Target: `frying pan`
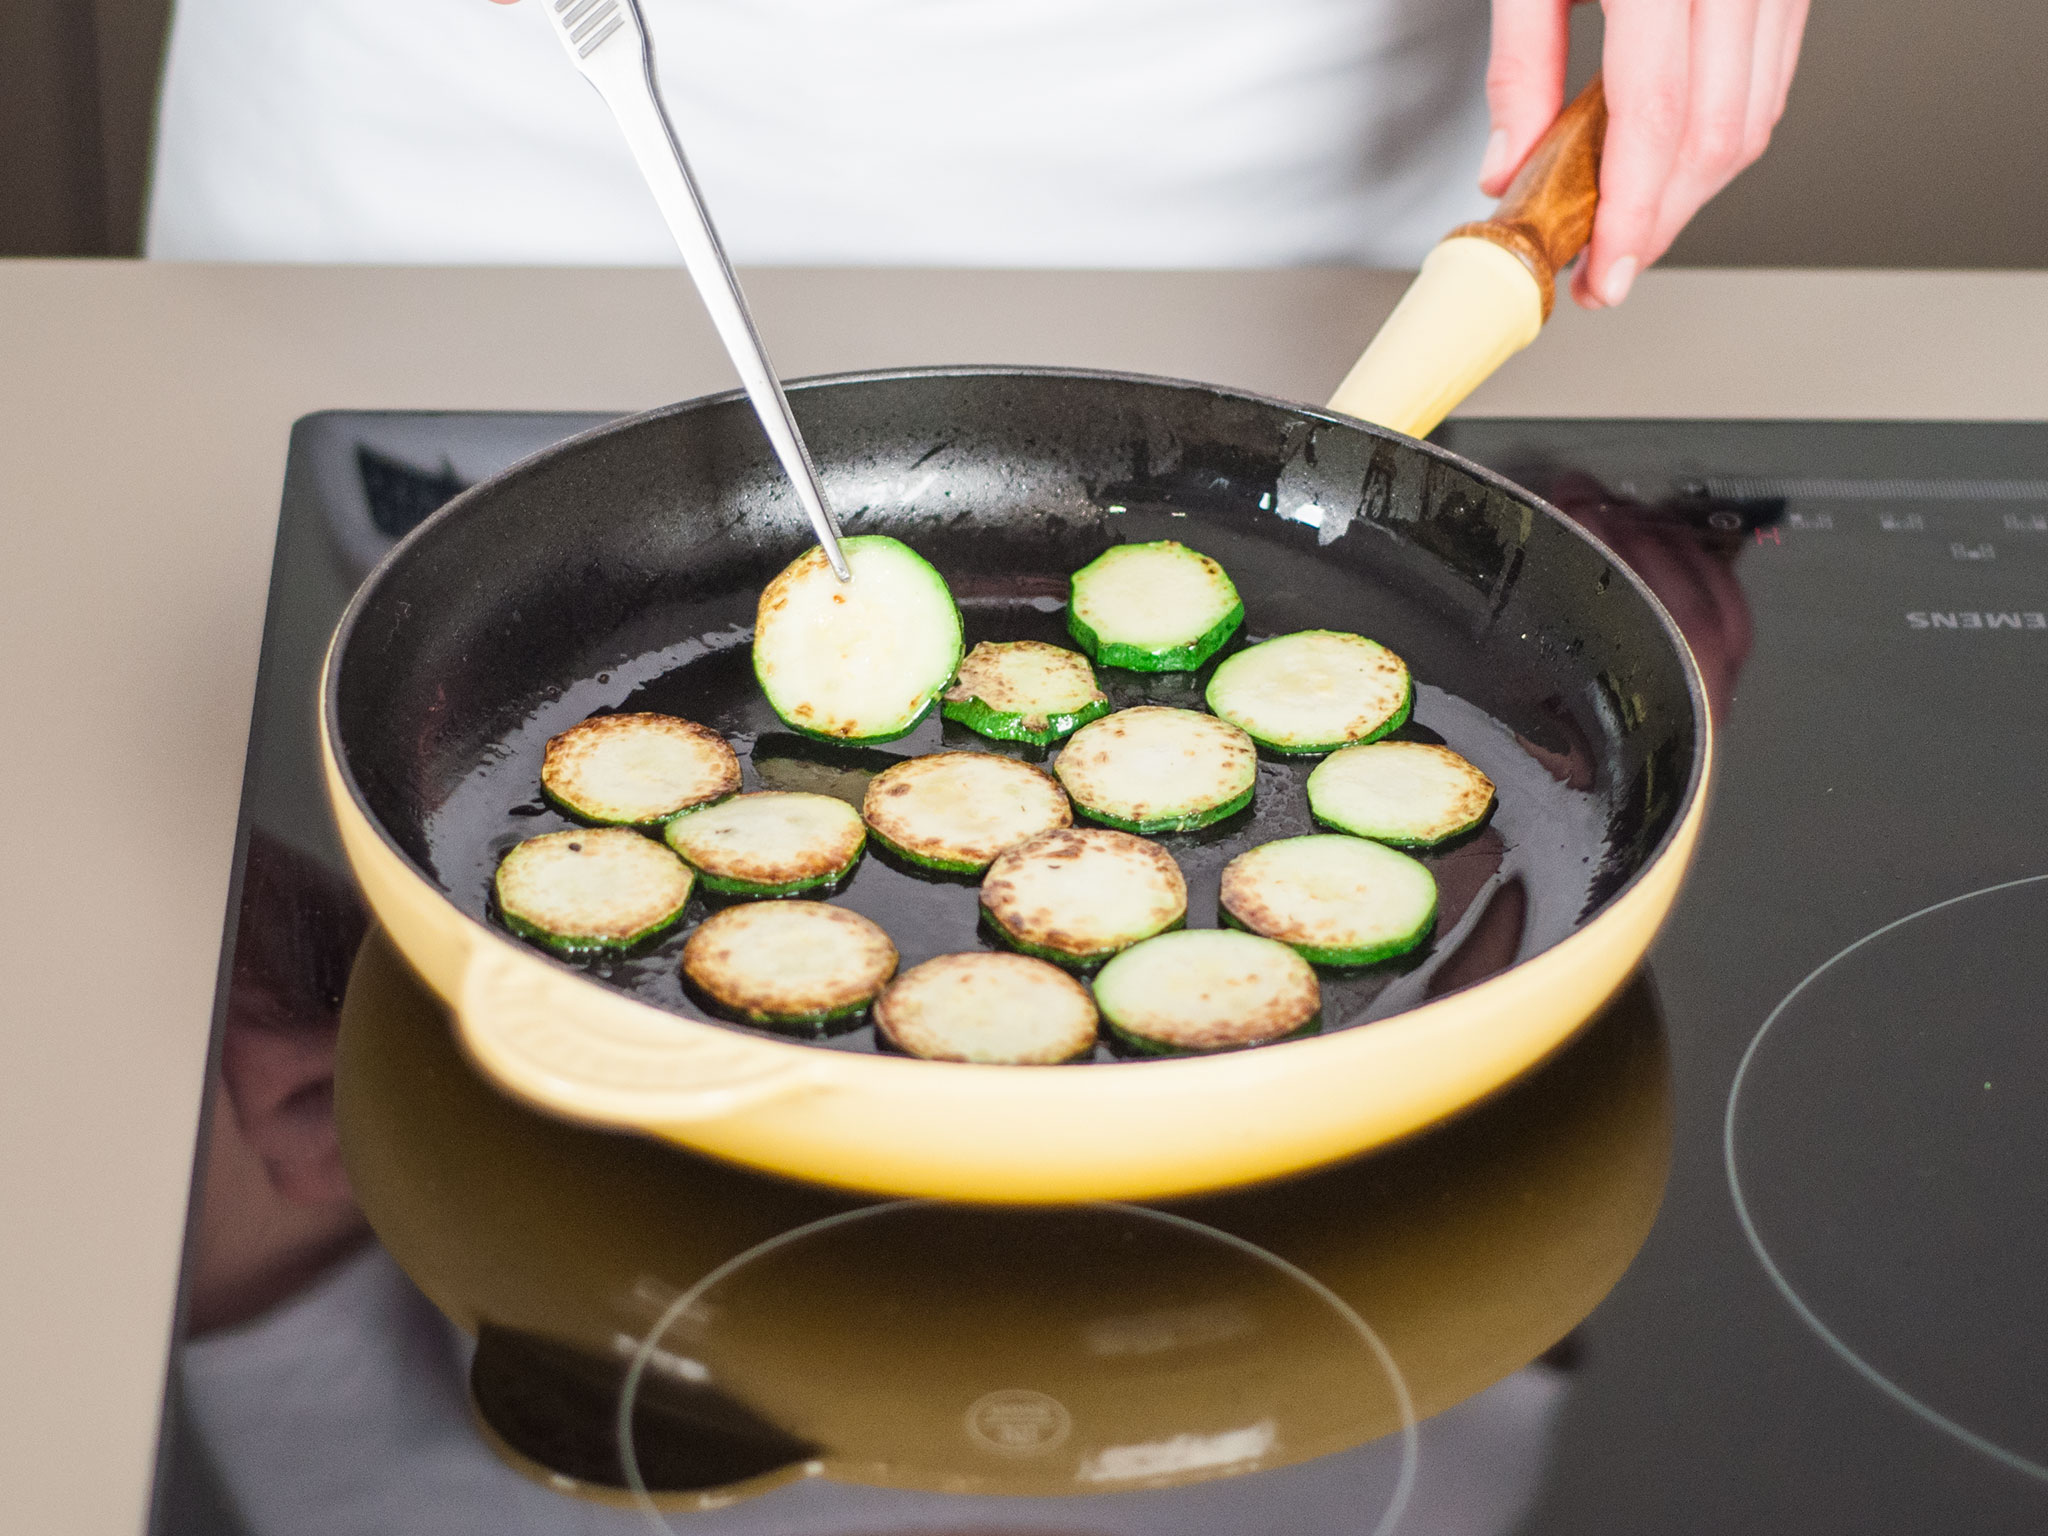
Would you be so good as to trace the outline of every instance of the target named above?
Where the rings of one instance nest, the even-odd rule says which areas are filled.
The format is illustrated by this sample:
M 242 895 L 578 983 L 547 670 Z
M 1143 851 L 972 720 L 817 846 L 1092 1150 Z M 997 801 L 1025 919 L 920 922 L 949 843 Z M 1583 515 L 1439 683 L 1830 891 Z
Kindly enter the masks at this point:
M 1526 490 L 1441 449 L 1358 419 L 1210 386 L 1099 372 L 986 368 L 897 371 L 803 382 L 789 394 L 845 529 L 901 537 L 945 573 L 977 638 L 1059 638 L 1067 575 L 1115 542 L 1175 537 L 1221 560 L 1246 600 L 1244 641 L 1316 626 L 1366 632 L 1406 657 L 1419 682 L 1413 733 L 1450 743 L 1500 785 L 1495 817 L 1471 842 L 1429 856 L 1443 893 L 1436 940 L 1409 964 L 1325 976 L 1321 1034 L 1238 1054 L 1027 1069 L 918 1061 L 876 1050 L 871 1029 L 812 1043 L 716 1020 L 681 988 L 678 934 L 623 959 L 567 963 L 514 939 L 491 920 L 490 871 L 516 841 L 562 825 L 536 796 L 545 739 L 600 710 L 658 708 L 714 725 L 741 750 L 749 787 L 806 787 L 853 796 L 894 757 L 951 746 L 1005 750 L 929 721 L 890 749 L 811 748 L 781 729 L 751 680 L 746 643 L 760 587 L 810 542 L 803 518 L 743 398 L 733 394 L 652 411 L 561 443 L 457 497 L 394 549 L 356 595 L 334 636 L 323 677 L 322 754 L 343 845 L 373 908 L 416 971 L 450 1004 L 464 1048 L 503 1088 L 561 1116 L 668 1137 L 740 1163 L 863 1191 L 1007 1202 L 1156 1197 L 1244 1183 L 1316 1165 L 1408 1134 L 1480 1099 L 1552 1052 L 1633 970 L 1673 901 L 1700 827 L 1711 747 L 1704 692 L 1685 643 L 1654 597 L 1606 548 Z M 909 964 L 979 946 L 974 891 L 869 857 L 837 900 L 881 921 Z M 1213 829 L 1162 838 L 1189 876 L 1191 927 L 1214 923 L 1217 872 L 1245 847 L 1311 830 L 1302 787 L 1309 763 L 1266 759 L 1253 807 Z M 1112 702 L 1199 705 L 1206 675 L 1103 673 Z M 1339 396 L 1401 377 L 1401 311 Z M 1400 419 L 1420 425 L 1451 384 L 1410 368 L 1428 398 Z M 1512 240 L 1461 239 L 1531 264 Z

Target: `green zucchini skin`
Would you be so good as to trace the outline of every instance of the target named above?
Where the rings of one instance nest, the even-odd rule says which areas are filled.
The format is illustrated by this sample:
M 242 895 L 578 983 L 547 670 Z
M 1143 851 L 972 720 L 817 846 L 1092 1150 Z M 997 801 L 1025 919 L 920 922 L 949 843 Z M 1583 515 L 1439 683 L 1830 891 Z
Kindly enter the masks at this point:
M 861 814 L 876 845 L 911 867 L 953 875 L 975 875 L 1009 847 L 1049 829 L 1071 825 L 1072 813 L 1068 796 L 1054 775 L 1010 757 L 993 753 L 944 751 L 905 760 L 870 781 Z
M 678 907 L 671 915 L 620 941 L 560 935 L 500 909 L 498 915 L 504 927 L 514 934 L 566 957 L 587 957 L 592 955 L 625 952 L 673 928 L 683 915 L 684 907 Z
M 1086 654 L 1100 665 L 1147 672 L 1188 671 L 1201 667 L 1235 632 L 1244 620 L 1244 604 L 1227 572 L 1214 558 L 1171 539 L 1113 546 L 1072 575 L 1067 613 L 1068 631 Z M 1139 611 L 1147 602 L 1164 603 L 1166 621 L 1147 623 Z M 1189 624 L 1205 624 L 1200 632 L 1187 634 Z M 1174 606 L 1184 600 L 1189 606 L 1184 614 Z
M 846 747 L 878 746 L 896 741 L 915 732 L 933 713 L 933 703 L 928 703 L 919 714 L 900 729 L 870 736 L 844 737 L 811 729 L 785 718 L 782 723 L 791 733 L 817 742 Z
M 1007 948 L 1028 956 L 1048 961 L 1066 969 L 1085 972 L 1095 970 L 1129 946 L 1123 945 L 1079 956 L 1024 940 L 1010 930 L 993 914 L 983 907 L 981 917 L 989 932 Z M 1185 914 L 1158 931 L 1163 933 L 1179 930 L 1185 926 Z
M 844 881 L 858 865 L 865 850 L 863 846 L 837 870 L 812 878 L 772 884 L 757 884 L 727 877 L 715 876 L 698 869 L 698 884 L 704 891 L 724 895 L 769 898 L 824 892 Z
M 941 697 L 942 716 L 990 739 L 1016 741 L 1043 748 L 1111 710 L 1086 658 L 1076 652 L 1037 641 L 983 642 L 976 644 L 961 662 L 954 684 Z
M 1199 830 L 1235 815 L 1251 805 L 1256 795 L 1256 783 L 1237 797 L 1204 811 L 1144 821 L 1133 821 L 1090 808 L 1078 800 L 1073 801 L 1077 813 L 1091 822 L 1117 830 L 1139 834 L 1150 834 Z
M 663 815 L 636 822 L 619 822 L 600 819 L 578 804 L 557 794 L 543 782 L 540 787 L 543 800 L 561 815 L 584 826 L 595 828 L 617 826 L 657 835 L 672 821 L 691 812 L 722 803 L 732 798 L 736 791 L 718 794 Z
M 695 872 L 663 845 L 625 826 L 553 832 L 526 840 L 507 852 L 493 873 L 491 889 L 494 913 L 508 931 L 566 957 L 627 951 L 670 928 L 682 917 L 695 887 Z M 606 889 L 598 894 L 596 910 L 562 889 L 559 876 L 551 880 L 546 872 L 561 869 L 560 853 L 564 850 L 609 862 Z M 626 910 L 615 919 L 604 915 L 604 903 L 621 900 L 618 880 L 628 881 L 628 891 L 653 883 L 654 888 L 626 898 Z M 617 932 L 618 923 L 636 918 L 647 919 L 630 932 Z M 628 859 L 627 869 L 618 869 L 617 855 Z
M 795 1013 L 779 1013 L 739 1007 L 722 1002 L 696 983 L 689 982 L 689 989 L 708 1010 L 720 1017 L 784 1033 L 813 1031 L 820 1035 L 834 1033 L 836 1028 L 851 1028 L 864 1018 L 870 1010 L 872 1000 L 865 1000 L 827 1011 Z
M 971 876 L 977 875 L 987 866 L 978 862 L 949 861 L 927 857 L 904 847 L 870 826 L 867 834 L 878 846 L 903 863 L 919 868 L 947 874 Z
M 720 803 L 733 797 L 730 792 L 688 805 L 664 815 L 637 822 L 617 822 L 600 819 L 578 804 L 557 794 L 543 782 L 540 787 L 543 800 L 552 808 L 565 817 L 588 827 L 623 826 L 658 834 L 670 821 L 690 812 Z
M 642 712 L 594 716 L 548 740 L 539 784 L 545 801 L 569 818 L 590 826 L 625 826 L 657 831 L 676 817 L 732 797 L 743 783 L 739 761 L 724 738 L 707 726 L 675 716 Z M 579 797 L 575 790 L 592 790 L 591 775 L 604 776 L 606 754 L 619 751 L 620 737 L 663 740 L 672 750 L 686 752 L 694 761 L 667 764 L 668 771 L 686 776 L 682 787 L 670 781 L 673 798 L 628 807 Z
M 1050 1066 L 1091 1055 L 1098 1041 L 1099 1015 L 1088 988 L 1062 969 L 1022 955 L 979 951 L 938 956 L 902 974 L 880 992 L 871 1011 L 878 1042 L 922 1059 L 1009 1066 Z
M 1396 712 L 1380 727 L 1361 737 L 1308 745 L 1288 745 L 1268 740 L 1241 722 L 1237 722 L 1260 747 L 1277 755 L 1296 757 L 1323 756 L 1349 746 L 1370 744 L 1379 741 L 1406 725 L 1412 716 L 1415 695 L 1412 678 L 1405 697 Z
M 1071 734 L 1082 726 L 1110 712 L 1111 706 L 1106 697 L 1077 712 L 1049 715 L 1045 730 L 1034 729 L 1025 724 L 1026 716 L 1020 712 L 1007 712 L 994 709 L 977 697 L 959 701 L 945 700 L 940 707 L 943 716 L 986 738 L 1046 747 Z
M 724 1009 L 741 1020 L 761 1027 L 782 1030 L 814 1028 L 821 1032 L 829 1032 L 834 1025 L 851 1024 L 869 1013 L 871 1002 L 863 1001 L 839 1009 L 820 1012 L 785 1014 L 746 1009 Z
M 767 1028 L 823 1028 L 859 1019 L 896 969 L 897 952 L 883 929 L 857 914 L 813 902 L 752 902 L 714 912 L 685 942 L 680 970 L 688 987 L 718 1014 Z M 819 977 L 816 966 L 843 967 Z
M 1350 948 L 1330 947 L 1290 942 L 1289 946 L 1311 964 L 1341 969 L 1360 968 L 1380 963 L 1410 953 L 1424 943 L 1432 934 L 1436 913 L 1433 905 L 1427 920 L 1408 938 L 1379 945 Z M 1256 933 L 1226 909 L 1219 912 L 1223 926 L 1250 933 Z
M 1004 946 L 1074 971 L 1092 971 L 1127 948 L 1185 924 L 1187 904 L 1186 878 L 1177 861 L 1157 842 L 1110 830 L 1071 827 L 1043 833 L 1004 852 L 991 865 L 983 883 L 980 906 L 990 934 Z
M 1211 712 L 1239 727 L 1263 749 L 1283 756 L 1321 756 L 1344 747 L 1377 741 L 1408 722 L 1414 708 L 1414 677 L 1404 661 L 1385 646 L 1362 635 L 1344 631 L 1306 630 L 1275 636 L 1238 652 L 1220 664 L 1205 686 L 1204 699 Z M 1303 700 L 1288 697 L 1289 686 L 1305 672 L 1312 678 L 1339 656 L 1348 669 L 1372 668 L 1372 672 L 1342 680 L 1341 692 L 1314 702 L 1303 720 Z M 1379 685 L 1399 678 L 1399 698 L 1386 713 L 1385 691 Z M 1307 739 L 1308 726 L 1345 734 Z M 1369 699 L 1370 713 L 1359 713 Z
M 1244 809 L 1257 796 L 1258 768 L 1256 744 L 1234 724 L 1198 710 L 1145 705 L 1115 712 L 1075 733 L 1053 764 L 1053 771 L 1080 815 L 1100 825 L 1138 834 L 1193 830 L 1212 825 Z
M 1115 1039 L 1131 1051 L 1156 1055 L 1202 1054 L 1263 1046 L 1319 1029 L 1322 1012 L 1321 988 L 1310 963 L 1288 946 L 1258 935 L 1222 929 L 1184 929 L 1143 940 L 1120 953 L 1095 976 L 1093 985 L 1099 1013 Z
M 1449 747 L 1403 741 L 1339 750 L 1310 773 L 1306 787 L 1311 812 L 1317 823 L 1396 848 L 1415 849 L 1439 847 L 1475 833 L 1493 815 L 1498 789 L 1483 772 Z
M 1213 627 L 1191 643 L 1162 650 L 1151 650 L 1119 642 L 1106 642 L 1069 607 L 1067 621 L 1068 633 L 1097 665 L 1147 672 L 1197 671 L 1234 635 L 1245 619 L 1245 608 L 1241 601 Z
M 1432 875 L 1419 861 L 1371 840 L 1336 834 L 1310 834 L 1263 844 L 1238 855 L 1225 866 L 1219 881 L 1219 913 L 1225 925 L 1287 946 L 1312 964 L 1344 968 L 1370 966 L 1405 955 L 1426 943 L 1434 928 L 1441 893 Z M 1336 879 L 1362 882 L 1347 897 L 1334 886 Z M 1321 943 L 1318 938 L 1359 940 L 1355 942 Z
M 706 891 L 741 897 L 780 897 L 818 890 L 841 882 L 857 864 L 866 848 L 867 830 L 857 811 L 835 796 L 769 791 L 746 795 L 671 822 L 663 833 L 666 844 L 695 870 Z
M 1118 1025 L 1104 1016 L 1103 1024 L 1107 1031 L 1126 1052 L 1151 1057 L 1160 1057 L 1222 1054 L 1227 1052 L 1255 1049 L 1315 1035 L 1320 1032 L 1322 1019 L 1320 1011 L 1301 1026 L 1287 1034 L 1251 1044 L 1234 1044 L 1202 1049 L 1183 1046 L 1153 1039 Z

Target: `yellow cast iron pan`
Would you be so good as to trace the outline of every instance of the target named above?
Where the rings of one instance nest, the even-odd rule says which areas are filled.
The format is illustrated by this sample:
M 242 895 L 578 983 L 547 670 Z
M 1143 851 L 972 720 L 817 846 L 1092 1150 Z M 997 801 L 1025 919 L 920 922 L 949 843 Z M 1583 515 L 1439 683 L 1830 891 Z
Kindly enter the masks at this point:
M 337 1065 L 337 1117 L 352 1188 L 388 1250 L 442 1312 L 479 1340 L 471 1371 L 472 1402 L 493 1445 L 516 1466 L 571 1492 L 618 1499 L 627 1480 L 617 1424 L 629 1379 L 634 1471 L 665 1504 L 716 1502 L 800 1475 L 938 1492 L 1036 1494 L 1179 1485 L 1285 1465 L 1396 1434 L 1529 1363 L 1573 1328 L 1621 1276 L 1653 1223 L 1668 1166 L 1670 1123 L 1664 1042 L 1648 983 L 1636 982 L 1567 1051 L 1480 1111 L 1396 1151 L 1261 1189 L 1147 1209 L 1125 1205 L 1026 1211 L 874 1201 L 764 1177 L 660 1145 L 565 1124 L 497 1094 L 454 1049 L 446 1009 L 412 975 L 383 934 L 372 932 L 346 994 Z
M 849 794 L 888 761 L 936 749 L 1011 750 L 932 719 L 884 750 L 819 747 L 782 729 L 751 678 L 749 628 L 760 589 L 810 538 L 743 398 L 690 402 L 606 426 L 540 454 L 456 498 L 394 549 L 351 602 L 327 657 L 322 718 L 325 771 L 345 850 L 377 916 L 421 975 L 452 1007 L 464 1048 L 501 1087 L 560 1116 L 663 1136 L 746 1165 L 869 1192 L 1007 1203 L 1157 1197 L 1259 1181 L 1402 1137 L 1485 1096 L 1558 1048 L 1629 976 L 1672 903 L 1700 826 L 1711 745 L 1703 691 L 1685 643 L 1655 598 L 1608 550 L 1545 503 L 1480 466 L 1360 421 L 1213 387 L 1103 373 L 956 368 L 839 378 L 795 386 L 790 395 L 847 531 L 900 536 L 937 565 L 961 601 L 969 639 L 1062 639 L 1067 575 L 1115 542 L 1174 537 L 1221 560 L 1248 608 L 1238 643 L 1317 626 L 1369 633 L 1407 659 L 1419 684 L 1411 736 L 1449 742 L 1500 786 L 1492 822 L 1464 845 L 1428 855 L 1443 892 L 1436 938 L 1408 965 L 1324 974 L 1321 1034 L 1236 1054 L 1025 1069 L 926 1062 L 878 1052 L 867 1027 L 817 1044 L 715 1020 L 682 990 L 677 955 L 691 919 L 649 950 L 620 960 L 565 963 L 507 934 L 487 906 L 496 861 L 519 840 L 566 824 L 538 798 L 539 758 L 548 737 L 601 710 L 662 709 L 718 728 L 743 754 L 747 787 L 806 786 Z M 910 966 L 936 954 L 984 947 L 973 886 L 908 872 L 871 853 L 836 900 L 881 922 Z M 1243 848 L 1312 829 L 1302 785 L 1312 761 L 1265 760 L 1252 808 L 1203 832 L 1161 837 L 1189 877 L 1189 926 L 1213 926 L 1219 868 Z M 1200 706 L 1206 674 L 1104 673 L 1113 703 Z

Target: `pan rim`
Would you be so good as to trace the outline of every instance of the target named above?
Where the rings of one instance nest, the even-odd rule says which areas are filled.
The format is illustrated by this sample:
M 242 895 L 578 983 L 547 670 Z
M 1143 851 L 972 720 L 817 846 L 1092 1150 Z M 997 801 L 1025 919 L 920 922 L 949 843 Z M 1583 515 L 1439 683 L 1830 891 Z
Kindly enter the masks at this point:
M 1387 1024 L 1472 995 L 1584 936 L 1659 870 L 1679 842 L 1688 840 L 1710 778 L 1715 731 L 1697 658 L 1667 607 L 1614 549 L 1552 504 L 1498 472 L 1436 444 L 1348 415 L 1255 391 L 1198 381 L 1121 370 L 1021 365 L 944 364 L 835 372 L 785 381 L 791 396 L 850 385 L 956 378 L 1060 378 L 1167 388 L 1270 407 L 1307 420 L 1348 428 L 1418 450 L 1548 517 L 1598 553 L 1647 607 L 1681 664 L 1694 731 L 1684 785 L 1667 824 L 1637 868 L 1555 943 L 1494 973 L 1370 1023 Z M 472 915 L 397 842 L 368 803 L 343 745 L 338 718 L 339 667 L 367 605 L 388 574 L 413 547 L 500 482 L 578 450 L 593 440 L 651 423 L 746 402 L 745 391 L 735 388 L 616 416 L 543 448 L 457 494 L 395 543 L 357 586 L 331 636 L 321 674 L 319 724 L 331 768 L 363 822 L 400 865 L 470 929 L 594 988 L 682 1023 L 709 1028 L 763 1049 L 853 1060 L 846 1052 L 822 1052 L 816 1044 L 670 1011 L 607 987 L 576 968 Z M 915 1068 L 1015 1073 L 1009 1069 L 877 1054 L 859 1056 L 865 1070 Z M 1212 1056 L 1141 1058 L 1104 1065 L 1160 1072 L 1222 1062 L 1243 1053 L 1226 1051 Z M 1351 1033 L 1345 1029 L 1262 1046 L 1257 1054 L 1305 1047 Z M 1071 1072 L 1022 1075 L 1065 1080 Z

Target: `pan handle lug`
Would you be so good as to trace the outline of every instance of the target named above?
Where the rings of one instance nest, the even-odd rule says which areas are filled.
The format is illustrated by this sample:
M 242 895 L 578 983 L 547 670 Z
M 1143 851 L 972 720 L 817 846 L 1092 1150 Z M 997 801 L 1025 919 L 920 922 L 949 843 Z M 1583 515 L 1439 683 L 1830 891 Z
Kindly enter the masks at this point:
M 612 993 L 505 943 L 485 942 L 471 949 L 453 1003 L 461 1039 L 474 1060 L 501 1085 L 551 1113 L 587 1122 L 647 1129 L 726 1118 L 820 1087 L 801 1047 L 747 1037 Z

